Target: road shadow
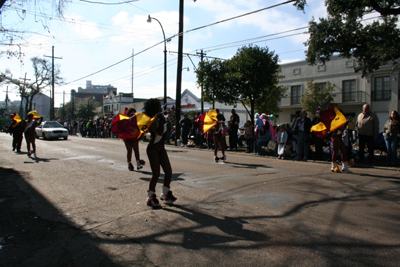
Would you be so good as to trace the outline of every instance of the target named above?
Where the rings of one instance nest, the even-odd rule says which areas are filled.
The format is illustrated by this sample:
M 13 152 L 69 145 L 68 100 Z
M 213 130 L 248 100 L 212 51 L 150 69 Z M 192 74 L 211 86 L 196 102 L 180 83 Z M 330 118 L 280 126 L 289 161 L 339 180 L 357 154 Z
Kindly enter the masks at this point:
M 233 162 L 226 162 L 224 163 L 231 166 L 231 167 L 243 169 L 248 169 L 265 168 L 272 168 L 263 164 L 248 164 Z
M 184 174 L 182 173 L 173 173 L 172 176 L 171 181 L 184 181 L 185 179 L 179 177 Z M 164 180 L 164 175 L 165 174 L 161 173 L 157 183 L 162 184 L 163 184 Z M 150 182 L 151 177 L 150 178 L 146 177 L 144 177 L 138 178 L 143 181 Z M 152 175 L 152 172 L 143 172 L 141 173 L 145 173 L 151 176 Z
M 2 267 L 27 266 L 103 266 L 118 267 L 123 265 L 115 263 L 111 258 L 98 248 L 99 244 L 97 239 L 82 230 L 67 218 L 45 198 L 26 182 L 25 179 L 29 179 L 22 174 L 12 169 L 8 169 L 0 167 L 0 211 L 1 215 L 0 226 L 0 264 Z M 44 212 L 44 216 L 39 215 L 34 212 L 32 208 L 39 209 Z

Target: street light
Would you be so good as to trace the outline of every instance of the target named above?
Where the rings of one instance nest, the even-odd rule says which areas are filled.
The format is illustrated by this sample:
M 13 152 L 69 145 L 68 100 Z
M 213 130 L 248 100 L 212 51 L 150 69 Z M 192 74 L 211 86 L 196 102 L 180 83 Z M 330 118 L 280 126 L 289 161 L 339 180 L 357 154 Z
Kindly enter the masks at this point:
M 167 109 L 167 56 L 166 43 L 167 41 L 165 37 L 165 33 L 163 28 L 162 25 L 159 20 L 155 18 L 148 15 L 148 19 L 147 22 L 150 23 L 151 23 L 152 19 L 156 20 L 159 24 L 161 27 L 163 33 L 164 41 L 164 110 Z

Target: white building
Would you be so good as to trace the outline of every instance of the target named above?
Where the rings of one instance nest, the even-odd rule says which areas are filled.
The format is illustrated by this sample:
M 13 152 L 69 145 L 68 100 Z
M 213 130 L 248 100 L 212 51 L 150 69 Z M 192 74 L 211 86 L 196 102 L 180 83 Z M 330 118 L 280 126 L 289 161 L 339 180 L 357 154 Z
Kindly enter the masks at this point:
M 356 61 L 343 58 L 337 56 L 332 58 L 324 64 L 318 64 L 312 67 L 307 61 L 302 61 L 281 65 L 283 79 L 278 84 L 287 87 L 287 97 L 282 99 L 280 105 L 282 111 L 277 119 L 277 123 L 290 122 L 292 121 L 296 111 L 301 109 L 300 97 L 307 87 L 306 79 L 312 78 L 314 83 L 320 83 L 322 90 L 327 82 L 335 84 L 334 91 L 335 96 L 334 102 L 339 108 L 343 110 L 344 115 L 355 117 L 362 112 L 362 106 L 367 103 L 371 105 L 371 110 L 376 113 L 380 121 L 380 130 L 389 117 L 390 110 L 399 110 L 399 71 L 392 72 L 392 65 L 386 65 L 363 78 L 361 72 L 355 73 L 354 68 Z
M 211 109 L 218 109 L 224 116 L 227 121 L 228 121 L 231 115 L 231 110 L 234 109 L 239 116 L 240 120 L 240 125 L 242 125 L 248 120 L 250 120 L 250 116 L 241 102 L 237 102 L 237 104 L 233 105 L 226 105 L 222 103 L 216 102 L 214 103 L 204 102 L 203 107 L 204 105 L 204 112 L 208 112 Z M 201 98 L 196 97 L 189 89 L 185 89 L 181 96 L 181 115 L 190 111 L 197 111 L 201 112 Z
M 115 115 L 119 113 L 123 113 L 122 109 L 126 106 L 133 103 L 134 102 L 133 95 L 132 93 L 120 93 L 117 95 L 114 91 L 110 91 L 109 94 L 103 97 L 103 113 L 106 115 Z

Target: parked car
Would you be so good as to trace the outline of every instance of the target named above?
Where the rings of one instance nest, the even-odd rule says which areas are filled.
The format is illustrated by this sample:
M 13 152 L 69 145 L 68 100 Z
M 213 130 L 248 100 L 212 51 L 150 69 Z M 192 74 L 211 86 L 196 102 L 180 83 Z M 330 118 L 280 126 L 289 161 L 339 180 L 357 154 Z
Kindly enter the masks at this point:
M 51 139 L 65 138 L 63 139 L 67 141 L 69 135 L 68 130 L 64 128 L 61 124 L 55 121 L 43 121 L 41 125 L 36 128 L 36 137 L 38 140 L 41 136 L 44 140 Z

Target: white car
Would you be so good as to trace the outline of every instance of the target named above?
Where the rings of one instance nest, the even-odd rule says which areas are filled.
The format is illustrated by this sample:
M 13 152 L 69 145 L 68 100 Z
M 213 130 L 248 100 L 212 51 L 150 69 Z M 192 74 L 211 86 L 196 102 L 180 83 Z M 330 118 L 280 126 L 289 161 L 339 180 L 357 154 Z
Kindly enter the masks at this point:
M 38 140 L 40 136 L 41 137 L 45 140 L 49 139 L 53 139 L 64 138 L 64 140 L 67 140 L 69 135 L 68 130 L 64 128 L 61 124 L 55 121 L 43 121 L 41 125 L 36 128 L 36 137 Z

